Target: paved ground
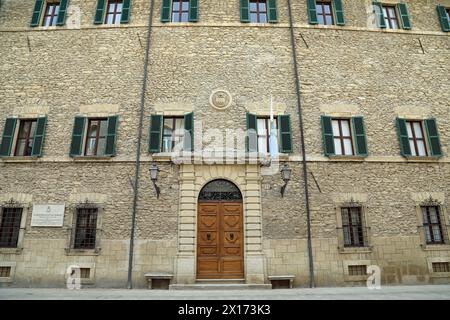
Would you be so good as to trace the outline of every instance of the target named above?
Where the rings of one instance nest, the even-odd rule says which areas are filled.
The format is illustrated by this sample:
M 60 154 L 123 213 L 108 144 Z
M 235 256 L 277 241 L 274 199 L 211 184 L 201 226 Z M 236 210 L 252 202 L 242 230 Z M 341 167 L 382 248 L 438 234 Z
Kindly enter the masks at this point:
M 84 289 L 78 290 L 56 289 L 0 288 L 0 300 L 32 300 L 36 299 L 51 300 L 91 300 L 95 299 L 106 300 L 206 300 L 264 300 L 268 299 L 275 300 L 311 300 L 315 299 L 326 300 L 387 300 L 398 299 L 403 300 L 407 299 L 450 300 L 450 285 L 429 285 L 425 286 L 397 286 L 383 287 L 379 290 L 370 290 L 364 287 L 352 288 L 331 288 L 297 289 L 259 290 L 232 290 L 216 291 L 210 290 L 206 291 L 196 290 L 147 290 L 135 289 L 131 290 L 121 289 Z

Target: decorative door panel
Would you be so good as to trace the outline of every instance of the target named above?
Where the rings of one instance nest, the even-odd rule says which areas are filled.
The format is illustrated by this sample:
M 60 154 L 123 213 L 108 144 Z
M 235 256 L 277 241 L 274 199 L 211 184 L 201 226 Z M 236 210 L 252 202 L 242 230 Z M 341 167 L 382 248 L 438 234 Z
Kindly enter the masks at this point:
M 242 203 L 232 202 L 208 202 L 199 204 L 198 214 L 197 265 L 197 279 L 225 279 L 227 278 L 240 279 L 244 278 L 243 247 L 244 243 L 243 238 L 243 210 Z

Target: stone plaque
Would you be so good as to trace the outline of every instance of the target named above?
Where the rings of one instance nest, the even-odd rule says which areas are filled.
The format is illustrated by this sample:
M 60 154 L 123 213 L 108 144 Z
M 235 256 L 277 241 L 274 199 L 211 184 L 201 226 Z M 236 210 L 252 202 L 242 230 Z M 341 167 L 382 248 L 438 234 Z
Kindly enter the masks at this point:
M 64 204 L 60 205 L 53 205 L 47 204 L 49 205 L 33 205 L 31 224 L 31 226 L 44 227 L 62 227 L 63 225 L 65 206 Z
M 228 91 L 224 90 L 216 90 L 211 94 L 210 99 L 210 103 L 213 108 L 220 110 L 224 110 L 228 108 L 231 104 L 232 103 L 232 99 L 231 95 Z

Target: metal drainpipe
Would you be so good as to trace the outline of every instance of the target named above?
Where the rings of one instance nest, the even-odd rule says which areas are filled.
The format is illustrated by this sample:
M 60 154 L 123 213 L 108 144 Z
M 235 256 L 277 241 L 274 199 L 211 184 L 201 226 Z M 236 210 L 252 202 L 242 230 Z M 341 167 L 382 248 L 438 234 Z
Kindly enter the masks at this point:
M 315 288 L 314 270 L 311 233 L 311 225 L 310 212 L 309 195 L 308 182 L 307 167 L 305 146 L 304 131 L 302 111 L 301 98 L 301 88 L 299 72 L 298 68 L 297 55 L 296 44 L 294 30 L 292 10 L 291 4 L 291 0 L 288 0 L 288 6 L 289 18 L 291 41 L 292 50 L 293 56 L 296 90 L 297 101 L 299 118 L 300 129 L 301 133 L 301 143 L 302 161 L 303 173 L 305 196 L 305 200 L 307 219 L 307 233 L 309 265 L 310 287 Z
M 142 136 L 143 122 L 145 102 L 145 97 L 147 88 L 148 74 L 149 54 L 151 42 L 151 36 L 153 16 L 154 6 L 154 0 L 150 0 L 150 10 L 148 24 L 148 30 L 146 47 L 144 64 L 143 79 L 140 106 L 140 112 L 138 137 L 136 157 L 136 163 L 134 185 L 134 193 L 132 215 L 132 222 L 130 239 L 129 256 L 128 275 L 128 279 L 127 288 L 132 290 L 132 279 L 133 259 L 134 241 L 136 220 L 136 216 L 138 196 L 139 177 L 140 169 L 141 144 L 142 140 Z

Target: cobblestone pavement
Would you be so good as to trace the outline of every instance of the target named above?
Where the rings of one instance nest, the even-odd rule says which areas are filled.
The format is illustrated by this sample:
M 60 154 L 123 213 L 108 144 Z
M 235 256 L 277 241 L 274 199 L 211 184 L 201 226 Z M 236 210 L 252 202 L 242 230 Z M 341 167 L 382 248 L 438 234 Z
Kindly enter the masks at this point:
M 131 290 L 123 289 L 84 289 L 78 290 L 38 288 L 0 288 L 0 300 L 33 300 L 37 299 L 50 300 L 115 300 L 119 299 L 128 300 L 248 300 L 311 300 L 315 299 L 324 300 L 387 300 L 398 299 L 403 300 L 407 299 L 450 300 L 450 285 L 427 285 L 425 286 L 387 286 L 377 290 L 370 290 L 364 287 L 328 288 L 303 289 L 305 288 L 268 290 L 155 290 L 135 289 Z

